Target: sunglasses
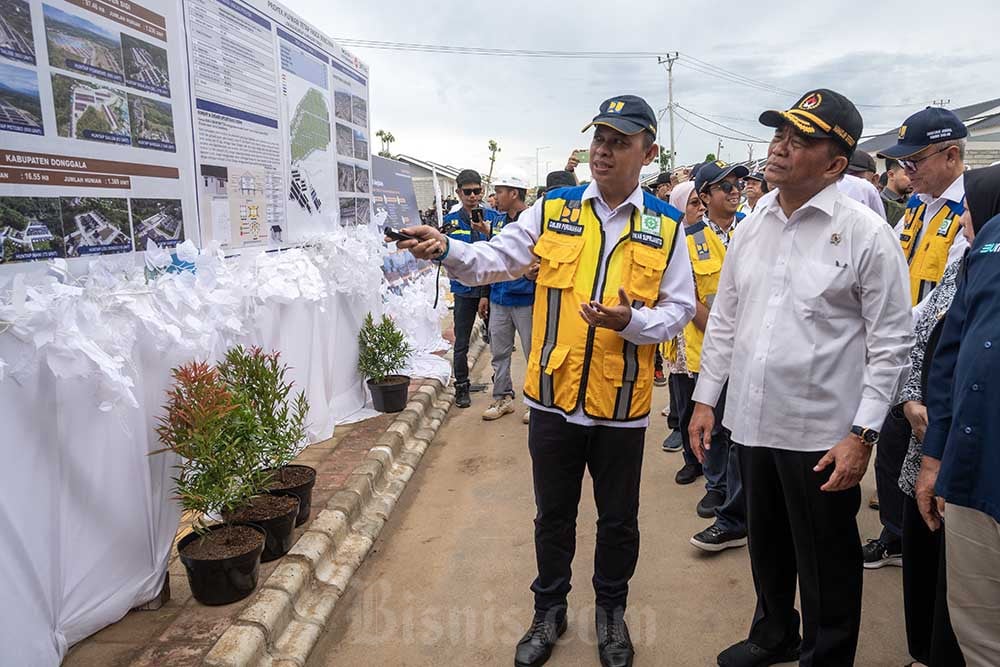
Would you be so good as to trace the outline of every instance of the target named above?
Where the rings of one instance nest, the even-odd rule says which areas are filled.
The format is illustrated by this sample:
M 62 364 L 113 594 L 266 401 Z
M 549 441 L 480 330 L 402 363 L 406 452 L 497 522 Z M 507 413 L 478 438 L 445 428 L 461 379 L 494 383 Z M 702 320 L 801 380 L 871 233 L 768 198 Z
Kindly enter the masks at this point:
M 952 146 L 947 146 L 922 157 L 924 158 L 912 159 L 899 159 L 898 162 L 906 171 L 916 171 L 918 168 L 920 163 L 940 153 L 947 151 Z
M 735 190 L 741 192 L 744 188 L 744 184 L 741 182 L 734 183 L 727 181 L 723 181 L 723 182 L 711 185 L 704 189 L 705 192 L 710 192 L 713 187 L 717 187 L 723 191 L 727 195 L 731 193 Z
M 472 196 L 481 195 L 483 191 L 482 188 L 461 188 L 461 192 L 466 196 Z

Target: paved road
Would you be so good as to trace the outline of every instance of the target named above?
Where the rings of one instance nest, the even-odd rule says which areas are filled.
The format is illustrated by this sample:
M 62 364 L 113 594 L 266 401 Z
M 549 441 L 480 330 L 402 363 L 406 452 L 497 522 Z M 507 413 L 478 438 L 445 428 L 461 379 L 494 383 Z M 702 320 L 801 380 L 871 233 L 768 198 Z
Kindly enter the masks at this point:
M 308 663 L 313 667 L 376 665 L 511 665 L 514 645 L 531 619 L 531 596 L 528 587 L 535 573 L 532 540 L 533 499 L 525 427 L 520 421 L 521 411 L 490 423 L 480 420 L 489 396 L 477 394 L 470 410 L 454 409 L 407 488 L 369 558 L 358 571 Z M 658 446 L 665 434 L 664 419 L 657 417 L 647 434 L 640 516 L 642 535 L 641 557 L 631 588 L 628 618 L 637 653 L 635 664 L 665 666 L 714 665 L 718 651 L 745 636 L 755 601 L 746 549 L 707 555 L 688 545 L 690 536 L 707 525 L 693 510 L 704 489 L 698 484 L 680 488 L 672 479 L 681 462 L 680 454 L 665 454 Z M 901 569 L 888 568 L 866 573 L 863 624 L 857 665 L 865 667 L 897 667 L 907 662 L 901 607 Z M 595 544 L 595 515 L 588 477 L 585 485 L 578 526 L 578 545 L 568 629 L 548 664 L 555 666 L 599 665 L 593 627 L 592 556 Z M 876 535 L 877 514 L 866 508 L 861 513 L 862 535 Z M 481 381 L 490 380 L 489 353 L 484 353 L 473 375 Z M 872 490 L 871 473 L 863 485 L 866 499 Z M 656 403 L 662 406 L 667 392 L 657 389 Z

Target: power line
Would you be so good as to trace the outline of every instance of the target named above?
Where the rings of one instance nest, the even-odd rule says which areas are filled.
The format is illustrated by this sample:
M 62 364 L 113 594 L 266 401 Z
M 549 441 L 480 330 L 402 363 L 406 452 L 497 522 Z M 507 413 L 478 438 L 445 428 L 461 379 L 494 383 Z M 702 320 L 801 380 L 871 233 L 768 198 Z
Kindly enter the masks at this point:
M 441 45 L 341 38 L 334 38 L 337 43 L 346 46 L 380 50 L 480 56 L 537 58 L 542 59 L 599 60 L 642 60 L 662 57 L 664 52 L 648 51 L 571 51 L 491 48 L 453 45 Z M 701 74 L 778 96 L 793 96 L 793 92 L 712 64 L 681 52 L 682 59 L 676 63 Z M 893 108 L 910 108 L 930 102 L 912 102 L 900 104 L 854 104 L 860 108 L 884 109 Z
M 754 79 L 730 70 L 725 69 L 694 57 L 689 54 L 684 53 L 681 55 L 692 61 L 703 68 L 717 71 L 722 74 L 757 86 L 784 94 L 791 95 L 796 95 L 793 91 L 781 88 L 769 83 Z
M 745 137 L 731 136 L 707 129 L 693 122 L 680 113 L 675 111 L 676 115 L 682 120 L 693 127 L 713 136 L 729 139 L 734 141 L 766 144 L 771 142 L 760 139 L 749 140 Z
M 657 58 L 662 52 L 633 51 L 568 51 L 517 49 L 504 49 L 451 45 L 442 45 L 336 38 L 336 42 L 346 46 L 397 51 L 424 52 L 463 55 L 474 55 L 508 57 L 552 58 L 575 59 L 636 59 Z
M 708 69 L 692 63 L 681 60 L 677 64 L 703 75 L 711 76 L 727 82 L 751 88 L 756 90 L 784 98 L 788 96 L 782 91 L 759 84 L 737 78 Z
M 675 107 L 682 109 L 691 115 L 718 126 L 730 132 L 733 132 L 744 135 L 748 138 L 763 143 L 769 143 L 760 139 L 760 138 L 735 128 L 730 127 L 706 117 L 690 109 L 679 104 Z

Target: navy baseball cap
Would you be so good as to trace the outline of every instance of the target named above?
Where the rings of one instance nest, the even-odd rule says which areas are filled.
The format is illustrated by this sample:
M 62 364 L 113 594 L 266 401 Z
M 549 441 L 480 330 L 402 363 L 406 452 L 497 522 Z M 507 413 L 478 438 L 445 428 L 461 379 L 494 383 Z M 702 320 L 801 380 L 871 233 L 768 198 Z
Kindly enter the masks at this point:
M 767 127 L 779 128 L 785 123 L 789 123 L 806 137 L 820 139 L 829 138 L 841 142 L 852 154 L 863 131 L 863 120 L 855 105 L 847 97 L 828 89 L 818 89 L 804 94 L 793 107 L 787 111 L 769 110 L 762 113 L 759 118 L 759 122 Z
M 749 171 L 747 167 L 740 165 L 730 165 L 722 161 L 715 161 L 706 163 L 699 168 L 695 178 L 695 191 L 701 193 L 704 186 L 718 183 L 730 175 L 734 175 L 739 178 L 744 178 L 749 175 Z
M 758 181 L 762 183 L 766 182 L 765 175 L 761 172 L 754 172 L 747 175 L 744 179 Z
M 953 112 L 940 107 L 928 107 L 907 118 L 899 130 L 897 144 L 878 153 L 878 157 L 900 159 L 909 157 L 933 144 L 967 137 L 968 133 L 967 128 Z
M 657 131 L 657 121 L 654 111 L 646 101 L 640 97 L 632 95 L 623 95 L 605 100 L 601 105 L 599 114 L 587 125 L 582 129 L 582 133 L 596 125 L 604 125 L 627 135 L 634 135 L 646 130 L 655 136 Z

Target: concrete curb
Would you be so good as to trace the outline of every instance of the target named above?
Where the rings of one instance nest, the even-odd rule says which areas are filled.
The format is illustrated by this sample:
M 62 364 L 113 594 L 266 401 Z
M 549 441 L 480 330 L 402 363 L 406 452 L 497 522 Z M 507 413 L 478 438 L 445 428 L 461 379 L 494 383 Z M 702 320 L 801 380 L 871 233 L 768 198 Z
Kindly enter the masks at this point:
M 344 486 L 315 517 L 281 563 L 260 587 L 253 600 L 213 646 L 202 663 L 207 667 L 303 667 L 352 576 L 369 552 L 425 452 L 441 426 L 454 400 L 454 389 L 435 380 L 416 391 L 404 410 L 378 439 L 365 458 L 352 472 Z M 471 368 L 487 346 L 479 339 L 477 326 L 469 351 Z

